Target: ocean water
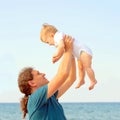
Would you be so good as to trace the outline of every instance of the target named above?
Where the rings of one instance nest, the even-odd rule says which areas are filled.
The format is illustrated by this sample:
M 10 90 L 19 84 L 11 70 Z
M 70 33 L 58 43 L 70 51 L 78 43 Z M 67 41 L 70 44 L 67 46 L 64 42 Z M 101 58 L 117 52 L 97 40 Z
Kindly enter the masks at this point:
M 61 103 L 64 109 L 66 117 L 67 117 L 67 120 L 120 120 L 120 103 Z M 0 120 L 23 120 L 22 118 L 22 114 L 21 112 L 19 103 L 0 103 Z M 26 120 L 29 120 L 27 115 Z

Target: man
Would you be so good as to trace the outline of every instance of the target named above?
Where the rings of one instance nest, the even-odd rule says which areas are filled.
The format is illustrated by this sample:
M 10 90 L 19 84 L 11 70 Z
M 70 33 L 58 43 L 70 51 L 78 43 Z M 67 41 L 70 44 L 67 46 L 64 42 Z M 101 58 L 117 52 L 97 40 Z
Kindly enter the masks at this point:
M 62 59 L 61 64 L 60 64 L 57 72 L 53 79 L 49 82 L 45 77 L 45 74 L 33 69 L 34 68 L 24 68 L 19 75 L 18 80 L 18 85 L 21 92 L 26 95 L 22 98 L 21 103 L 21 107 L 23 112 L 23 116 L 25 119 L 25 117 L 28 112 L 29 118 L 29 120 L 66 120 L 63 109 L 59 102 L 58 103 L 58 98 L 60 98 L 68 89 L 72 85 L 76 78 L 76 69 L 74 57 L 72 55 L 72 47 L 73 41 L 71 37 L 67 36 L 65 36 L 65 52 Z

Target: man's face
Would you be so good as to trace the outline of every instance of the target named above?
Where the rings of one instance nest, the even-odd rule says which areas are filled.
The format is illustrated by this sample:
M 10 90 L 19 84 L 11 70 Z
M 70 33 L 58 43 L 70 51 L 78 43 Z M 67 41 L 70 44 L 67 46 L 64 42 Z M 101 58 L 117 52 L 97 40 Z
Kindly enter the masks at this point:
M 34 83 L 34 86 L 38 88 L 45 85 L 49 83 L 49 81 L 45 78 L 45 74 L 43 73 L 38 72 L 40 71 L 34 70 L 32 72 L 33 78 L 32 82 Z

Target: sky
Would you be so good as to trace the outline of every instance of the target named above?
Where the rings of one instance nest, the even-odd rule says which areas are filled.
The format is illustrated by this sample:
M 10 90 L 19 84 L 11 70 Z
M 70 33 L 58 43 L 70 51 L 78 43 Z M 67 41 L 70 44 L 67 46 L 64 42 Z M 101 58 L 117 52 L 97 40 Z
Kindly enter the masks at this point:
M 79 80 L 77 75 L 76 81 L 66 93 L 60 98 L 60 102 L 120 102 L 120 93 L 119 95 L 120 87 L 120 25 L 120 1 L 118 0 L 73 0 L 59 0 L 61 1 L 53 0 L 50 1 L 46 0 L 3 0 L 0 4 L 0 102 L 19 102 L 23 94 L 20 93 L 17 82 L 18 75 L 23 67 L 33 67 L 41 72 L 45 73 L 48 80 L 52 79 L 56 73 L 61 60 L 54 64 L 53 65 L 51 60 L 52 56 L 55 51 L 55 48 L 46 44 L 42 43 L 39 38 L 40 32 L 41 27 L 43 23 L 48 23 L 53 25 L 57 27 L 61 31 L 72 36 L 79 41 L 85 44 L 91 48 L 93 52 L 93 61 L 92 66 L 95 72 L 96 78 L 98 82 L 94 89 L 91 91 L 88 90 L 89 84 L 89 80 L 86 74 L 85 79 L 86 83 L 79 89 L 75 89 L 76 84 Z

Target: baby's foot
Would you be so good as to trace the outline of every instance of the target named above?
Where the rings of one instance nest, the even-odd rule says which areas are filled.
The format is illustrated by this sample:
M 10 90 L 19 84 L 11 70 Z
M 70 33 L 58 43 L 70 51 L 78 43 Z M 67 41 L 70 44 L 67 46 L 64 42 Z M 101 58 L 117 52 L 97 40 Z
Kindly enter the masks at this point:
M 94 87 L 96 83 L 97 85 L 97 83 L 96 79 L 93 83 L 92 81 L 89 87 L 89 90 L 92 90 Z
M 78 88 L 84 84 L 85 84 L 85 81 L 80 81 L 75 88 L 77 89 Z

